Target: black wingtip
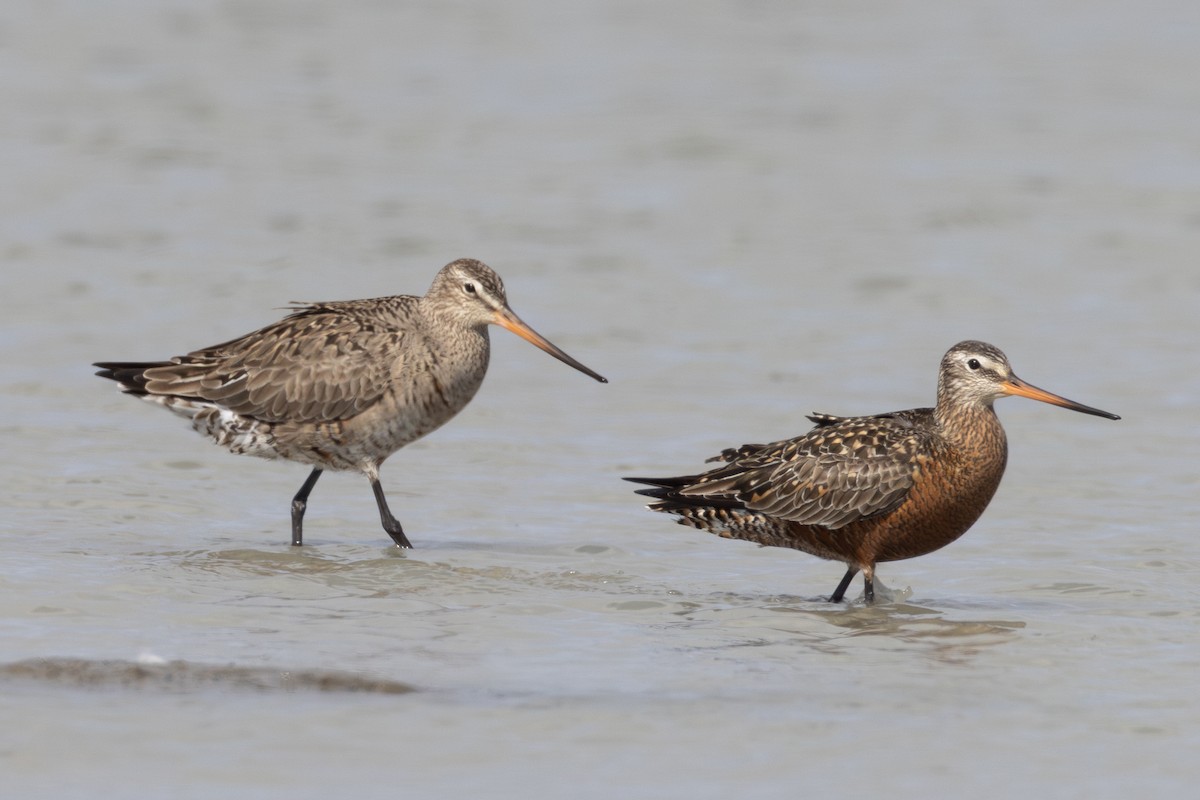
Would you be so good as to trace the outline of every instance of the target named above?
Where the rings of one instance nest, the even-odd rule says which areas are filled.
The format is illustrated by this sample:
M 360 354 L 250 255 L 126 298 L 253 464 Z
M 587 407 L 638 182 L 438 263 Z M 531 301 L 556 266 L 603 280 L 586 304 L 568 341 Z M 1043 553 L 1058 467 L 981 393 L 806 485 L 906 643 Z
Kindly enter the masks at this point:
M 99 368 L 94 374 L 97 376 L 112 380 L 124 382 L 131 371 L 131 367 L 135 365 L 120 362 L 94 362 L 91 366 Z M 124 376 L 120 374 L 124 372 Z
M 624 480 L 637 484 L 640 484 L 652 487 L 634 490 L 636 494 L 660 499 L 667 490 L 655 479 L 636 477 L 623 477 Z
M 630 482 L 655 486 L 660 485 L 659 479 L 640 477 L 622 477 L 623 480 Z
M 125 391 L 141 392 L 146 384 L 145 372 L 149 369 L 169 364 L 171 362 L 95 362 L 91 365 L 100 369 L 94 375 L 118 382 Z
M 694 482 L 698 476 L 694 475 L 657 478 L 641 477 L 623 477 L 622 479 L 633 483 L 642 484 L 653 487 L 667 489 L 677 489 L 688 485 Z
M 624 477 L 623 480 L 651 487 L 634 491 L 637 494 L 649 497 L 659 501 L 665 501 L 676 497 L 679 490 L 694 483 L 698 476 L 691 475 L 684 476 L 661 478 L 635 477 Z M 665 506 L 660 503 L 649 506 L 655 510 L 665 510 Z

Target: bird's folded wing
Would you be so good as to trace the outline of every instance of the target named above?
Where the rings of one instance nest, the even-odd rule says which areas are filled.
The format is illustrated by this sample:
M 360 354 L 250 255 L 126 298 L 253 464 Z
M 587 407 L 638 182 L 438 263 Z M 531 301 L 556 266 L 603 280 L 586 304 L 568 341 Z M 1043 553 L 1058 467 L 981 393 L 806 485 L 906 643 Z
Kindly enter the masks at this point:
M 388 388 L 402 352 L 403 329 L 384 326 L 338 308 L 343 304 L 331 303 L 300 307 L 293 315 L 241 338 L 192 352 L 146 372 L 148 393 L 192 397 L 210 401 L 243 416 L 267 422 L 327 422 L 350 418 L 377 402 Z

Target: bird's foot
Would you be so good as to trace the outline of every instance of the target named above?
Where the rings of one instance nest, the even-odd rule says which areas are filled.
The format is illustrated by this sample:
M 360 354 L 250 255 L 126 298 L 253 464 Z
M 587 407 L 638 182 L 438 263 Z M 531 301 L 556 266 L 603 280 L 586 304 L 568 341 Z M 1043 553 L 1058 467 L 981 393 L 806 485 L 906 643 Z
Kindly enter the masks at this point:
M 413 546 L 404 533 L 399 522 L 392 518 L 384 522 L 384 529 L 392 539 L 396 547 L 403 549 L 413 549 Z

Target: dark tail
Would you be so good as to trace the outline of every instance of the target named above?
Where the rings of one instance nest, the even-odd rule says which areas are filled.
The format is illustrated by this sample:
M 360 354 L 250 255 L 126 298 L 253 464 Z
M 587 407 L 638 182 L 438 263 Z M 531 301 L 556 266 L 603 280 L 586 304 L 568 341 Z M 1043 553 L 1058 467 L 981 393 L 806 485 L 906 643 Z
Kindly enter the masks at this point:
M 670 513 L 690 509 L 704 508 L 709 509 L 743 509 L 745 504 L 734 498 L 704 497 L 689 496 L 680 494 L 680 490 L 696 483 L 702 476 L 696 475 L 664 478 L 627 477 L 623 479 L 631 482 L 648 485 L 653 488 L 636 490 L 637 494 L 653 498 L 657 501 L 649 505 L 649 509 Z
M 94 374 L 101 377 L 116 381 L 121 385 L 122 390 L 136 394 L 146 394 L 146 382 L 145 371 L 154 367 L 167 366 L 171 362 L 97 362 L 92 365 L 101 369 Z
M 637 494 L 648 496 L 660 500 L 666 499 L 669 495 L 693 482 L 699 476 L 680 476 L 682 477 L 666 478 L 627 477 L 622 478 L 630 482 L 647 485 L 654 488 L 636 490 Z

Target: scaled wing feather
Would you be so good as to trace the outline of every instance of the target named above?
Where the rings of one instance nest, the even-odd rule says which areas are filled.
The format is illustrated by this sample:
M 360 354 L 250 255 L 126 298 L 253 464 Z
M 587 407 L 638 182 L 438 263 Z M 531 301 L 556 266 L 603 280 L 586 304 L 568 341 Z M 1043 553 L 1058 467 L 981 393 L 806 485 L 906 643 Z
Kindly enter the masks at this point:
M 923 435 L 905 420 L 896 420 L 886 416 L 842 419 L 819 414 L 818 426 L 802 437 L 760 446 L 745 446 L 722 454 L 729 463 L 699 477 L 695 483 L 678 490 L 682 498 L 736 500 L 749 510 L 802 524 L 837 529 L 856 521 L 889 511 L 900 505 L 913 484 L 914 456 L 928 446 Z
M 210 400 L 243 416 L 268 422 L 328 422 L 351 417 L 377 402 L 388 388 L 395 358 L 379 358 L 381 351 L 399 353 L 400 328 L 380 326 L 378 319 L 353 313 L 352 303 L 324 303 L 300 307 L 290 316 L 249 335 L 172 359 L 172 363 L 147 370 L 147 391 Z

